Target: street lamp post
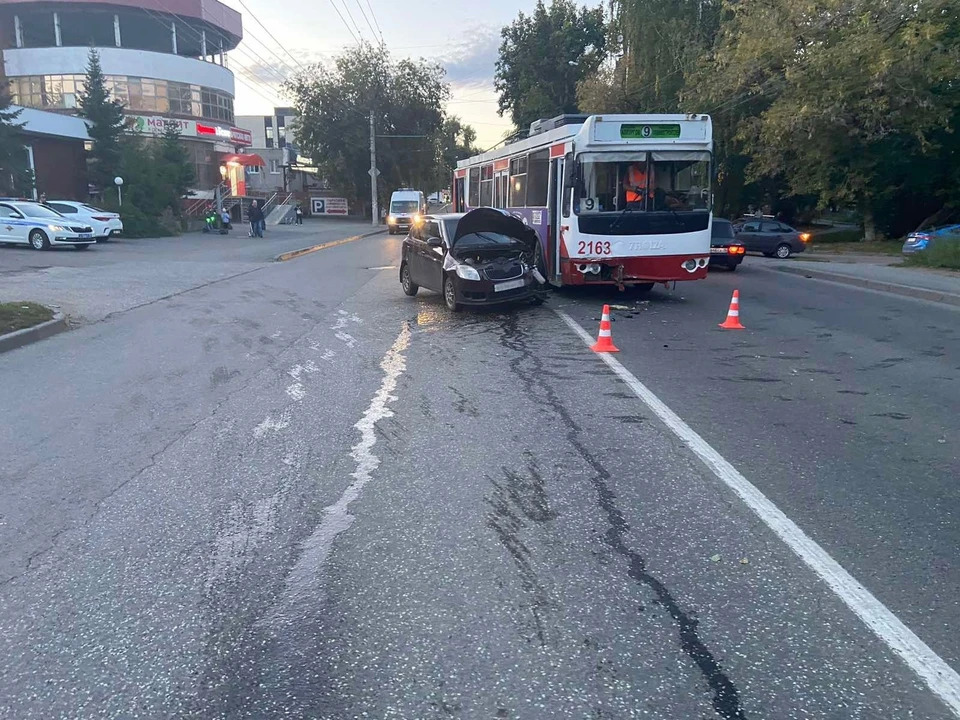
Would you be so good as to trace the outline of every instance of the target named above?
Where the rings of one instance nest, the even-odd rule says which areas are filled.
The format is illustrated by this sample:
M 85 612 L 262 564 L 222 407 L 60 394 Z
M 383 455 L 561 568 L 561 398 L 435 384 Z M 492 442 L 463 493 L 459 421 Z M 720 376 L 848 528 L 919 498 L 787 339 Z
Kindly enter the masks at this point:
M 114 178 L 114 182 L 117 187 L 118 193 L 118 203 L 122 208 L 122 186 L 124 182 L 123 178 L 119 176 Z

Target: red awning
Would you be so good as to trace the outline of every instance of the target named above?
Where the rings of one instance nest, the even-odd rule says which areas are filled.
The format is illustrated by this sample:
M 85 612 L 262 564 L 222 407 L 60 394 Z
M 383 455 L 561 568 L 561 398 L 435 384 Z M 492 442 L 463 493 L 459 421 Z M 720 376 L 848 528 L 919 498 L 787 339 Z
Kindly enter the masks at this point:
M 266 166 L 265 162 L 259 155 L 252 153 L 248 154 L 240 154 L 225 156 L 222 162 L 225 164 L 238 164 L 244 166 Z

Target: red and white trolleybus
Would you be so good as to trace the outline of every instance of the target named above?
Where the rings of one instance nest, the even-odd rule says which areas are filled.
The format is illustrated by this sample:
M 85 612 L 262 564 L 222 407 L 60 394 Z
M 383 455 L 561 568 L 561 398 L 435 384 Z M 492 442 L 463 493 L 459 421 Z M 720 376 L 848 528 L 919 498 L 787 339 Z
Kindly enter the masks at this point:
M 705 278 L 709 261 L 712 218 L 712 122 L 708 115 L 637 114 L 625 115 L 562 116 L 533 123 L 528 138 L 459 162 L 453 182 L 453 207 L 458 213 L 485 206 L 504 209 L 538 230 L 543 246 L 548 281 L 555 286 L 597 284 L 650 287 L 654 284 Z

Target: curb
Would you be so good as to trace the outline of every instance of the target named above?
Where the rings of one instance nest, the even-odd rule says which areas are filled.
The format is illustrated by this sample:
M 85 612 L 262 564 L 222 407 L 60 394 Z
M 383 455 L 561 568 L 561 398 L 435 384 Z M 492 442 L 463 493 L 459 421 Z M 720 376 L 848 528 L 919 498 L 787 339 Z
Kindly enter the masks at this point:
M 774 269 L 779 272 L 835 282 L 934 302 L 960 307 L 960 294 L 956 294 L 887 282 L 855 277 L 826 271 L 784 267 Z
M 16 349 L 47 338 L 65 331 L 69 329 L 65 316 L 57 312 L 52 320 L 37 325 L 0 336 L 0 353 Z
M 274 257 L 274 262 L 281 262 L 289 260 L 325 249 L 345 244 L 386 232 L 386 229 L 377 229 L 377 230 L 338 240 L 316 245 L 301 249 L 282 253 Z

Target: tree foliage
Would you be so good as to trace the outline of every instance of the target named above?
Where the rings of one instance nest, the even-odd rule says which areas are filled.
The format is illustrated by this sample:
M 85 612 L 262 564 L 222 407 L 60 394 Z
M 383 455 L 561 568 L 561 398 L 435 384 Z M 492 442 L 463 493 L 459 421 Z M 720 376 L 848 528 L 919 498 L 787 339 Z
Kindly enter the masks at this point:
M 325 178 L 354 204 L 369 205 L 370 113 L 376 127 L 378 168 L 381 173 L 378 185 L 382 201 L 397 186 L 432 188 L 439 182 L 446 186 L 450 178 L 442 178 L 451 149 L 476 137 L 458 122 L 449 125 L 443 106 L 450 96 L 442 67 L 422 60 L 394 60 L 384 45 L 363 44 L 336 58 L 331 69 L 318 65 L 307 69 L 288 83 L 286 89 L 293 98 L 298 115 L 297 138 L 302 154 L 311 158 Z
M 517 129 L 524 130 L 535 120 L 578 111 L 577 83 L 598 70 L 605 57 L 607 32 L 603 7 L 584 8 L 572 0 L 552 0 L 549 9 L 539 0 L 531 16 L 521 12 L 511 25 L 503 28 L 494 84 L 499 96 L 499 114 L 504 115 L 508 113 Z
M 79 115 L 88 121 L 92 148 L 89 155 L 89 178 L 91 183 L 101 189 L 112 187 L 120 167 L 121 156 L 120 139 L 126 124 L 122 101 L 111 98 L 102 69 L 98 52 L 92 48 L 88 55 L 88 65 L 83 89 L 78 98 Z
M 889 234 L 898 235 L 939 211 L 960 208 L 960 126 L 960 14 L 955 0 L 614 0 L 610 34 L 620 46 L 620 56 L 579 85 L 581 107 L 591 112 L 708 112 L 714 117 L 719 210 L 729 213 L 742 212 L 748 203 L 775 205 L 778 200 L 808 196 L 812 203 L 857 205 L 870 236 L 874 225 Z
M 456 117 L 447 117 L 444 122 L 437 139 L 437 161 L 438 174 L 431 189 L 447 187 L 454 172 L 458 161 L 476 155 L 480 150 L 476 145 L 476 132 L 472 127 L 465 125 Z
M 11 196 L 29 196 L 34 186 L 33 174 L 30 169 L 22 131 L 24 124 L 17 121 L 23 109 L 13 107 L 8 88 L 4 85 L 0 89 L 0 194 Z

